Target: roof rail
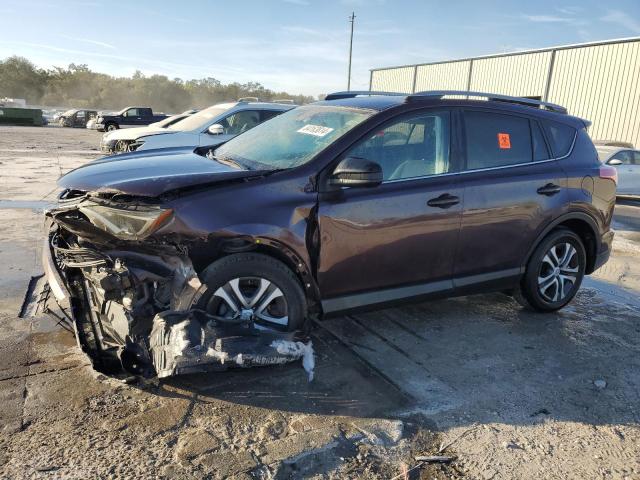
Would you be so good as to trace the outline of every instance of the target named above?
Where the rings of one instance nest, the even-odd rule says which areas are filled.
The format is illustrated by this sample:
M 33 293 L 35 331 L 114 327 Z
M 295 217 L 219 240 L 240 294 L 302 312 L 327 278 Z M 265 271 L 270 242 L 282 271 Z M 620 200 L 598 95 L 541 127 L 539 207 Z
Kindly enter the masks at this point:
M 518 104 L 524 105 L 537 108 L 541 108 L 558 113 L 567 114 L 568 112 L 565 107 L 555 104 L 538 100 L 521 97 L 510 96 L 491 93 L 471 91 L 444 90 L 440 91 L 427 91 L 414 93 L 407 96 L 407 101 L 428 97 L 434 97 L 441 98 L 448 95 L 460 95 L 476 97 L 484 97 L 491 101 L 492 100 Z
M 336 92 L 329 94 L 325 97 L 325 100 L 335 100 L 340 99 L 353 98 L 357 96 L 407 96 L 406 93 L 393 92 L 375 91 L 342 91 L 340 92 Z

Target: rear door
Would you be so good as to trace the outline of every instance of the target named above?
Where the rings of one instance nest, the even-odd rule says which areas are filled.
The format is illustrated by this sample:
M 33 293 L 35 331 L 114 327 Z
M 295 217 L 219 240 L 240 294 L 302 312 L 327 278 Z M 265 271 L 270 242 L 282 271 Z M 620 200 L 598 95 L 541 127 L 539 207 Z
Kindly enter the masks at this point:
M 451 112 L 444 110 L 418 112 L 396 119 L 369 134 L 337 160 L 350 156 L 360 157 L 380 163 L 385 181 L 381 185 L 371 188 L 345 188 L 333 195 L 321 195 L 319 205 L 320 252 L 318 270 L 318 279 L 323 298 L 332 300 L 323 303 L 326 312 L 451 289 L 451 278 L 461 210 L 460 192 L 456 182 L 455 165 L 451 151 L 453 125 Z
M 466 109 L 463 113 L 464 139 L 466 162 L 460 181 L 463 189 L 464 203 L 461 224 L 461 232 L 454 272 L 454 285 L 457 289 L 474 288 L 479 284 L 509 284 L 520 272 L 521 263 L 533 240 L 542 226 L 560 213 L 564 205 L 566 196 L 566 176 L 557 160 L 552 160 L 552 154 L 546 140 L 540 123 L 532 118 L 483 109 Z

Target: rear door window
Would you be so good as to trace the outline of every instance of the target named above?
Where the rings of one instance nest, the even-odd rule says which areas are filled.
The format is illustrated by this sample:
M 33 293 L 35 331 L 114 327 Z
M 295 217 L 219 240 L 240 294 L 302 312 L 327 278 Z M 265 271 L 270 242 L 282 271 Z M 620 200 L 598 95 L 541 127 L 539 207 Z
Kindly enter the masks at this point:
M 552 121 L 546 121 L 544 122 L 553 153 L 556 158 L 565 156 L 569 153 L 577 131 L 573 127 Z
M 464 111 L 464 120 L 466 140 L 467 170 L 473 170 L 527 163 L 532 162 L 533 156 L 532 139 L 529 119 L 522 117 L 488 112 L 474 111 Z

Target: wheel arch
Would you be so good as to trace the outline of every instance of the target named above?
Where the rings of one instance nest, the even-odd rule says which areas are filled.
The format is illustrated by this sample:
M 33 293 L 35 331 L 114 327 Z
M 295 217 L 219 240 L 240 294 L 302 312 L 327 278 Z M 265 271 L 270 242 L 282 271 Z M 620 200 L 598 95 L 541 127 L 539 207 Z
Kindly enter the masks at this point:
M 536 248 L 550 232 L 560 227 L 564 227 L 569 229 L 579 236 L 583 243 L 587 256 L 587 262 L 585 274 L 589 274 L 593 272 L 599 246 L 600 238 L 597 232 L 599 231 L 596 221 L 588 214 L 581 212 L 572 212 L 563 215 L 557 218 L 544 228 L 528 251 L 521 268 L 524 273 L 527 264 Z
M 251 252 L 260 253 L 268 256 L 283 263 L 295 274 L 298 279 L 307 299 L 311 304 L 320 302 L 319 288 L 308 264 L 291 248 L 280 241 L 265 237 L 255 236 L 238 236 L 225 239 L 219 246 L 217 250 L 217 254 L 208 260 L 209 264 L 223 257 L 237 253 Z

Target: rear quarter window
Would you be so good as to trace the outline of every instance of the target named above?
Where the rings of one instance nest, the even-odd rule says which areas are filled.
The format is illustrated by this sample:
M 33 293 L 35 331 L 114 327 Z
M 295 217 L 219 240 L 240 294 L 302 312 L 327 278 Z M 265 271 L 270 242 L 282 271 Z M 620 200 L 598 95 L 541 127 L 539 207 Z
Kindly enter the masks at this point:
M 533 158 L 532 151 L 532 140 L 529 120 L 523 117 L 487 112 L 468 111 L 464 112 L 465 124 L 466 146 L 467 158 L 467 170 L 473 170 L 526 163 L 531 162 Z
M 544 124 L 547 131 L 547 136 L 551 145 L 552 150 L 555 157 L 562 157 L 568 154 L 573 144 L 576 133 L 576 129 L 570 126 L 557 122 L 546 120 Z

